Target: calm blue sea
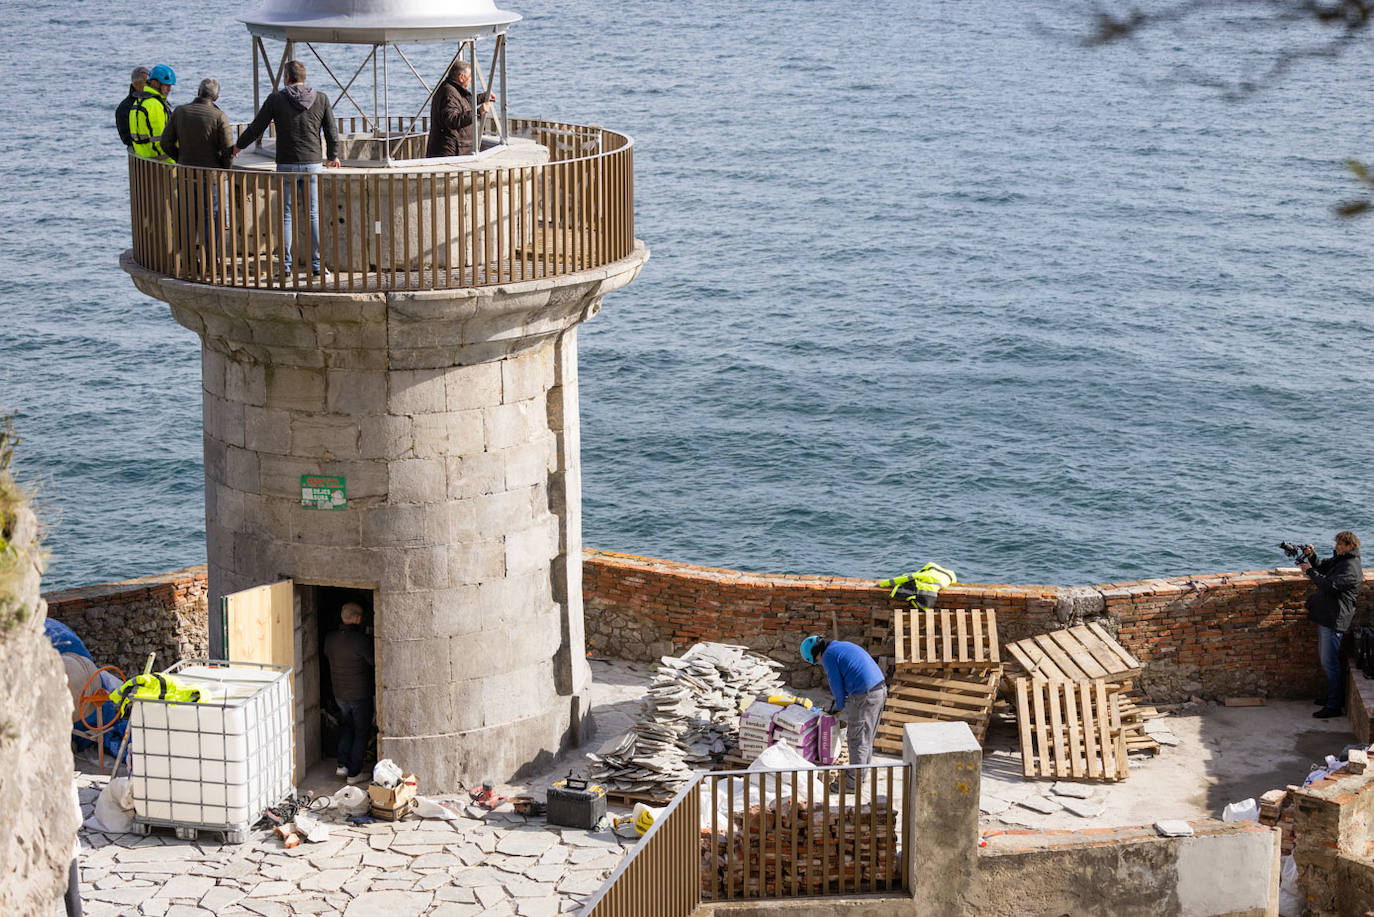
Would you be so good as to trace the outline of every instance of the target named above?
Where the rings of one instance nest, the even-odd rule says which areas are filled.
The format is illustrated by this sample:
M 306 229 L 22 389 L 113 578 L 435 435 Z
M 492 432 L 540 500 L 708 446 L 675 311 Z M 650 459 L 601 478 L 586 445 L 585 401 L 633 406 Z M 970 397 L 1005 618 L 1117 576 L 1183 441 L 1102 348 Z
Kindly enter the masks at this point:
M 1373 221 L 1339 223 L 1328 208 L 1357 191 L 1341 160 L 1374 156 L 1369 44 L 1297 66 L 1267 90 L 1235 103 L 1195 79 L 1260 74 L 1278 49 L 1317 41 L 1310 28 L 1251 29 L 1237 11 L 1095 52 L 1075 44 L 1088 22 L 1084 6 L 1047 0 L 701 0 L 697 2 L 508 0 L 526 18 L 511 30 L 509 58 L 513 113 L 610 125 L 637 138 L 637 231 L 654 252 L 646 270 L 581 333 L 585 542 L 592 546 L 749 570 L 877 576 L 939 559 L 970 580 L 1067 584 L 1276 565 L 1280 538 L 1323 545 L 1342 527 L 1374 538 L 1374 394 Z M 110 580 L 204 562 L 198 340 L 132 287 L 116 263 L 128 240 L 126 171 L 110 115 L 136 62 L 172 64 L 184 102 L 201 76 L 218 76 L 231 119 L 252 116 L 250 53 L 239 2 L 114 4 L 2 0 L 5 140 L 0 147 L 0 405 L 19 414 L 21 478 L 36 489 L 49 529 L 52 587 Z M 439 71 L 434 48 L 415 60 Z

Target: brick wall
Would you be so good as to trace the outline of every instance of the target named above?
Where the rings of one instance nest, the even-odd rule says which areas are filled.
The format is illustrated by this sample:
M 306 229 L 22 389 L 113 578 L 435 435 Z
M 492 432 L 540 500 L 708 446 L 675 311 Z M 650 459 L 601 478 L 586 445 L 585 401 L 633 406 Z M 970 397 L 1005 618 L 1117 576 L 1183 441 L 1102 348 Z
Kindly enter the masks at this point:
M 995 607 L 1003 641 L 1084 621 L 1098 621 L 1146 665 L 1140 682 L 1155 701 L 1183 700 L 1194 694 L 1212 698 L 1228 695 L 1307 696 L 1322 683 L 1316 657 L 1314 626 L 1306 621 L 1304 601 L 1311 587 L 1296 569 L 1208 575 L 1074 587 L 959 584 L 940 594 L 943 607 Z M 583 586 L 588 646 L 594 654 L 648 661 L 705 640 L 742 644 L 787 663 L 789 681 L 804 688 L 818 682 L 819 671 L 800 662 L 796 648 L 804 635 L 837 627 L 840 638 L 863 642 L 871 618 L 890 612 L 891 600 L 872 581 L 846 578 L 756 574 L 683 564 L 632 555 L 588 550 L 584 558 Z M 1361 616 L 1367 619 L 1374 608 L 1374 591 L 1366 587 L 1361 597 Z
M 1281 569 L 1073 587 L 959 584 L 941 593 L 942 606 L 996 608 L 1003 641 L 1085 621 L 1098 621 L 1146 665 L 1140 683 L 1156 702 L 1242 694 L 1303 698 L 1320 688 L 1314 626 L 1305 620 L 1304 600 L 1310 588 L 1298 571 Z M 588 649 L 594 654 L 644 662 L 680 652 L 699 640 L 738 643 L 786 663 L 791 684 L 807 688 L 819 683 L 820 671 L 801 662 L 796 649 L 804 634 L 837 630 L 841 638 L 864 643 L 872 618 L 890 613 L 892 602 L 872 581 L 849 578 L 756 574 L 588 549 L 584 555 L 583 588 Z M 205 567 L 196 567 L 157 576 L 48 594 L 49 614 L 75 628 L 99 660 L 140 670 L 147 651 L 157 651 L 160 665 L 206 652 Z M 1367 587 L 1361 595 L 1361 618 L 1369 619 L 1374 608 L 1374 590 Z
M 208 654 L 207 578 L 205 565 L 148 577 L 47 593 L 48 616 L 69 625 L 81 638 L 99 665 L 116 664 L 129 676 L 142 671 L 148 652 L 156 653 L 156 668 L 161 671 L 181 658 L 205 658 Z

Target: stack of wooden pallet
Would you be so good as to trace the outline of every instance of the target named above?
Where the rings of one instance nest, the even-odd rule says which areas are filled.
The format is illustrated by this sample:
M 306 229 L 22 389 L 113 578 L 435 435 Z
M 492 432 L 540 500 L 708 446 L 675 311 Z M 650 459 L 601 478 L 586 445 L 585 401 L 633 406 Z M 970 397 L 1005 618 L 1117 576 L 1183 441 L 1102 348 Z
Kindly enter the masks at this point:
M 991 609 L 935 609 L 897 608 L 892 611 L 890 631 L 893 669 L 888 696 L 873 747 L 882 754 L 902 755 L 902 729 L 907 723 L 965 721 L 981 742 L 986 732 L 1002 672 L 995 611 Z M 870 635 L 870 650 L 876 641 Z
M 1008 644 L 1008 651 L 1020 671 L 1014 680 L 1024 775 L 1032 777 L 1053 777 L 1066 780 L 1083 779 L 1122 780 L 1128 775 L 1127 751 L 1158 751 L 1158 743 L 1144 732 L 1145 721 L 1156 714 L 1153 708 L 1142 706 L 1131 690 L 1131 679 L 1140 672 L 1140 663 L 1095 622 L 1033 636 Z

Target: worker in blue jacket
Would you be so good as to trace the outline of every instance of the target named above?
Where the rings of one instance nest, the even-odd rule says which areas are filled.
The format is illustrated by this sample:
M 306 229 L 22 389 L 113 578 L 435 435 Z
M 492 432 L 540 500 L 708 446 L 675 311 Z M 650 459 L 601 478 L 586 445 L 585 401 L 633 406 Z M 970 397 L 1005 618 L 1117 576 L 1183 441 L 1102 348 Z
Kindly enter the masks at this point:
M 851 765 L 870 764 L 875 735 L 887 695 L 887 688 L 883 672 L 866 650 L 856 644 L 844 641 L 831 641 L 819 635 L 807 636 L 801 645 L 801 654 L 806 663 L 823 665 L 834 701 L 828 713 L 837 714 L 848 709 L 846 735 Z M 855 786 L 855 772 L 849 770 L 845 778 L 850 789 Z

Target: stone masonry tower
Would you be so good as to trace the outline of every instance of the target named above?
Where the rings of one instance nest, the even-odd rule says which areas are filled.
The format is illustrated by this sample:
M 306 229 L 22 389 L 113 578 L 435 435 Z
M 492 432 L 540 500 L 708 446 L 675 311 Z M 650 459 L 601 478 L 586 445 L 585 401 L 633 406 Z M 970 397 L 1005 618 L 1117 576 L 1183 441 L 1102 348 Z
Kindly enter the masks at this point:
M 375 642 L 378 749 L 438 792 L 486 777 L 505 779 L 556 754 L 579 736 L 588 712 L 582 613 L 577 326 L 598 312 L 604 295 L 631 282 L 649 255 L 633 233 L 633 143 L 608 129 L 505 117 L 506 29 L 519 18 L 480 0 L 272 0 L 246 19 L 258 68 L 277 86 L 286 60 L 327 61 L 331 45 L 371 46 L 372 91 L 320 85 L 344 69 L 310 66 L 308 83 L 329 94 L 339 122 L 342 165 L 309 178 L 275 171 L 271 137 L 224 169 L 130 159 L 132 245 L 120 261 L 141 292 L 168 303 L 175 319 L 202 339 L 205 491 L 213 655 L 290 664 L 295 670 L 298 768 L 329 760 L 327 671 L 318 650 L 344 599 L 365 605 Z M 404 111 L 387 73 L 419 76 L 401 45 L 419 42 L 446 44 L 444 60 L 470 60 L 475 87 L 493 91 L 493 118 L 473 128 L 474 154 L 424 159 L 430 100 L 445 72 L 422 76 Z M 310 273 L 309 206 L 319 208 L 322 277 Z

